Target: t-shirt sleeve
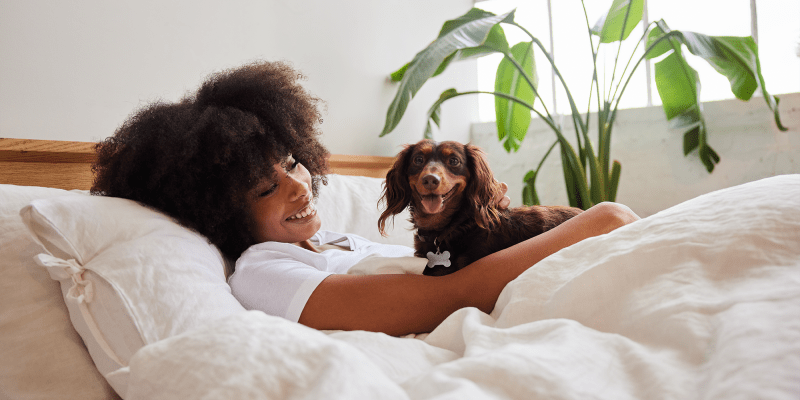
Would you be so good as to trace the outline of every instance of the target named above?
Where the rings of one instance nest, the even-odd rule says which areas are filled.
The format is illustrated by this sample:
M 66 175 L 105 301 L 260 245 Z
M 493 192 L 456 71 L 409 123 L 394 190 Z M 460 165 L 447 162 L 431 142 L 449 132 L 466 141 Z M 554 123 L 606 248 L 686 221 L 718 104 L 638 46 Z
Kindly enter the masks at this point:
M 229 278 L 229 283 L 233 296 L 241 303 L 244 308 L 251 310 L 260 310 L 271 315 L 282 317 L 291 321 L 297 322 L 304 307 L 310 296 L 316 288 L 332 272 L 325 272 L 276 252 L 275 254 L 251 253 L 247 252 L 237 261 L 235 273 Z

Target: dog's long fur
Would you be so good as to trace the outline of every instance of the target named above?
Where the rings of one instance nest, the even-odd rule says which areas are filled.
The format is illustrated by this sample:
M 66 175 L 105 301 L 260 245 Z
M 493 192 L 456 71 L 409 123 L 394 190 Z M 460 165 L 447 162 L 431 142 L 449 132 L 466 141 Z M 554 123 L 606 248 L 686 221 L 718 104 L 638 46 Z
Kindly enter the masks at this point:
M 411 216 L 411 221 L 417 230 L 415 237 L 415 256 L 426 257 L 428 252 L 449 251 L 452 265 L 448 267 L 440 266 L 425 269 L 424 275 L 443 275 L 451 273 L 489 254 L 508 247 L 549 230 L 581 212 L 578 208 L 558 206 L 537 206 L 502 209 L 497 206 L 503 195 L 499 182 L 495 180 L 483 153 L 478 147 L 451 141 L 438 143 L 431 140 L 424 140 L 412 145 L 408 145 L 398 155 L 393 166 L 387 175 L 381 199 L 386 208 L 381 215 L 378 222 L 379 231 L 384 234 L 386 220 L 409 208 Z M 438 208 L 431 211 L 430 207 Z

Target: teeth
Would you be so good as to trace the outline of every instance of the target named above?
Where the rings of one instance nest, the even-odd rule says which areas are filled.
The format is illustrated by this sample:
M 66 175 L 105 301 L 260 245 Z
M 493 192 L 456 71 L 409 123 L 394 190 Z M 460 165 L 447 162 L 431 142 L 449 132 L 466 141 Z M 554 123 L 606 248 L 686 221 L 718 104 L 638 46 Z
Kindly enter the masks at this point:
M 298 213 L 286 219 L 288 220 L 292 220 L 304 218 L 310 215 L 314 215 L 316 212 L 315 204 L 311 203 L 309 205 L 304 208 Z

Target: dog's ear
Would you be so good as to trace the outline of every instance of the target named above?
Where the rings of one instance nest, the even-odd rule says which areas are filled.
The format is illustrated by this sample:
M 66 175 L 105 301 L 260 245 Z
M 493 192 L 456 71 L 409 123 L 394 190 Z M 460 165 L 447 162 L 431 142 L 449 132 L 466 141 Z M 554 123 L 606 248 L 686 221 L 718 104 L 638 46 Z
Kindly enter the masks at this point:
M 412 198 L 411 188 L 408 182 L 407 172 L 409 160 L 416 145 L 406 145 L 404 149 L 398 154 L 392 167 L 387 173 L 381 197 L 378 202 L 379 207 L 384 204 L 385 208 L 378 220 L 378 227 L 382 236 L 386 236 L 385 229 L 385 224 L 387 219 L 402 212 L 411 202 Z
M 484 153 L 479 147 L 469 144 L 465 144 L 464 149 L 466 155 L 471 175 L 470 181 L 465 192 L 467 202 L 471 205 L 475 213 L 474 217 L 478 226 L 485 229 L 490 229 L 499 223 L 499 217 L 498 204 L 504 195 L 499 181 L 495 180 Z

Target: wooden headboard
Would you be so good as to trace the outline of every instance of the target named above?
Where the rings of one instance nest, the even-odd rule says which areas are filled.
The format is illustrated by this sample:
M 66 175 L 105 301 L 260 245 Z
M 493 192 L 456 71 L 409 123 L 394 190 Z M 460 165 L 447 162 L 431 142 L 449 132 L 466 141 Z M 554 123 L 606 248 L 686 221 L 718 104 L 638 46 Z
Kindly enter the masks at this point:
M 9 184 L 27 186 L 39 186 L 66 189 L 78 189 L 89 190 L 93 180 L 91 167 L 94 157 L 94 142 L 84 142 L 21 139 L 0 138 L 0 184 Z M 393 157 L 348 155 L 332 155 L 330 159 L 331 173 L 346 175 L 355 175 L 384 178 L 393 163 Z

